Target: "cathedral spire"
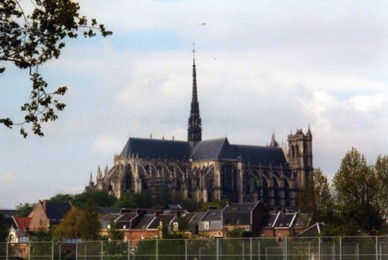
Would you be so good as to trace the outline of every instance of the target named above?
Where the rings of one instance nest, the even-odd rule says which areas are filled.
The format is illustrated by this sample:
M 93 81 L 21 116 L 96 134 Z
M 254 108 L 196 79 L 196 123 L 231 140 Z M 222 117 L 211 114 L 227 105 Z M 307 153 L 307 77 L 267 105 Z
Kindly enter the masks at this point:
M 197 89 L 196 73 L 195 56 L 195 48 L 193 48 L 193 72 L 192 95 L 191 108 L 190 115 L 188 121 L 188 141 L 191 142 L 196 142 L 201 141 L 202 137 L 201 120 L 199 112 L 199 107 Z

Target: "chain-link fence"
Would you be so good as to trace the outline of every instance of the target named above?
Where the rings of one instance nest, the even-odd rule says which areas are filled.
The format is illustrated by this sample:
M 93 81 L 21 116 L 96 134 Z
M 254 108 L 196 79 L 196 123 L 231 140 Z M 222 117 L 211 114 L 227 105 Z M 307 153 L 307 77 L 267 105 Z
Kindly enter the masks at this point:
M 284 259 L 297 260 L 301 259 L 327 260 L 331 259 L 346 260 L 360 260 L 364 259 L 383 260 L 388 260 L 388 237 L 324 237 L 320 238 L 250 238 L 228 239 L 204 239 L 200 238 L 194 239 L 146 239 L 138 241 L 80 241 L 72 243 L 58 242 L 4 243 L 0 243 L 0 259 L 69 259 L 90 260 L 95 259 L 140 260 L 144 259 L 167 260 L 205 260 L 238 259 L 251 260 L 255 259 L 264 260 Z

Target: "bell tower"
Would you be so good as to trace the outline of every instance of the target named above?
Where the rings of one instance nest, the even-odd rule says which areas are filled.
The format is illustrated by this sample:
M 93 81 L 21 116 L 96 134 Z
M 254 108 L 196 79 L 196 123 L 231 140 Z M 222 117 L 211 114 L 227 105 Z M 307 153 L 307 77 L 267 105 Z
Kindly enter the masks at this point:
M 313 164 L 312 141 L 312 135 L 309 127 L 305 135 L 302 130 L 303 129 L 298 129 L 295 134 L 291 133 L 288 137 L 288 143 L 289 147 L 288 152 L 288 157 L 289 165 L 296 178 L 297 182 L 297 186 L 301 188 L 305 186 L 308 178 L 312 174 L 313 170 Z
M 199 111 L 199 107 L 197 89 L 196 73 L 195 56 L 195 49 L 193 49 L 193 72 L 192 77 L 193 75 L 192 92 L 192 97 L 190 115 L 188 121 L 188 141 L 191 142 L 198 142 L 202 140 L 202 135 L 201 120 Z

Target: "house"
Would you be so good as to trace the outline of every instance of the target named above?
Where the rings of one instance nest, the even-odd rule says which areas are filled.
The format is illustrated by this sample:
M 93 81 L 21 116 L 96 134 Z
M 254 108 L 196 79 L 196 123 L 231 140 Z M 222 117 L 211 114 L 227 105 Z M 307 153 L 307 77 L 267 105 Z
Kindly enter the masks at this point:
M 276 213 L 272 212 L 267 214 L 263 220 L 260 231 L 260 235 L 263 237 L 277 237 L 280 239 L 283 237 L 287 237 L 293 234 L 295 230 L 293 230 L 295 222 L 297 216 L 297 212 L 286 212 L 286 210 L 283 210 Z
M 29 242 L 29 225 L 31 218 L 32 217 L 22 217 L 12 216 L 13 221 L 14 223 L 10 229 L 9 232 L 8 238 L 8 242 L 15 243 L 22 243 Z
M 38 202 L 30 215 L 31 217 L 29 225 L 29 230 L 34 233 L 40 229 L 46 230 L 45 231 L 49 230 L 53 230 L 54 227 L 60 224 L 63 220 L 65 215 L 72 207 L 70 203 L 58 202 L 52 202 L 47 200 L 43 200 Z
M 222 213 L 222 209 L 209 208 L 205 215 L 204 215 L 200 221 L 198 228 L 199 234 L 205 236 L 216 238 L 222 238 L 223 236 L 223 228 Z
M 201 220 L 204 216 L 207 213 L 205 212 L 193 212 L 188 224 L 189 224 L 189 230 L 192 235 L 198 235 L 199 233 L 199 227 Z
M 267 209 L 261 201 L 254 203 L 233 203 L 225 207 L 222 212 L 223 218 L 223 224 L 224 236 L 227 237 L 229 236 L 229 232 L 236 228 L 242 229 L 244 236 L 254 237 L 258 236 L 260 228 L 260 224 L 267 213 Z

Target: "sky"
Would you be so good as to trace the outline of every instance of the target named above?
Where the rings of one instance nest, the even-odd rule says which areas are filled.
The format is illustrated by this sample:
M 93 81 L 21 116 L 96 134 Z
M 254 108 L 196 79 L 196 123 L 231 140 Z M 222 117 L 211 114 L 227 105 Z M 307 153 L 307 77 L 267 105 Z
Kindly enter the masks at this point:
M 30 134 L 25 140 L 19 133 L 20 128 L 9 129 L 0 125 L 0 208 L 12 209 L 21 203 L 34 203 L 61 194 L 77 194 L 82 192 L 92 172 L 94 179 L 98 168 L 112 167 L 114 154 L 120 154 L 129 137 L 186 140 L 191 98 L 193 49 L 194 45 L 203 140 L 225 137 L 233 144 L 268 145 L 274 133 L 278 142 L 285 146 L 289 134 L 301 128 L 305 133 L 310 126 L 313 137 L 314 167 L 319 167 L 330 181 L 338 170 L 345 154 L 354 146 L 363 154 L 369 164 L 374 164 L 378 155 L 388 154 L 388 6 L 385 1 L 346 1 L 220 0 L 152 0 L 132 1 L 80 0 L 81 13 L 96 18 L 114 33 L 109 37 L 81 38 L 69 40 L 59 59 L 50 61 L 38 69 L 49 83 L 49 91 L 65 84 L 69 88 L 68 93 L 60 99 L 68 105 L 57 121 L 43 124 L 44 138 Z M 11 117 L 17 122 L 23 118 L 19 107 L 28 100 L 31 85 L 27 72 L 7 65 L 7 70 L 0 78 L 0 118 Z

